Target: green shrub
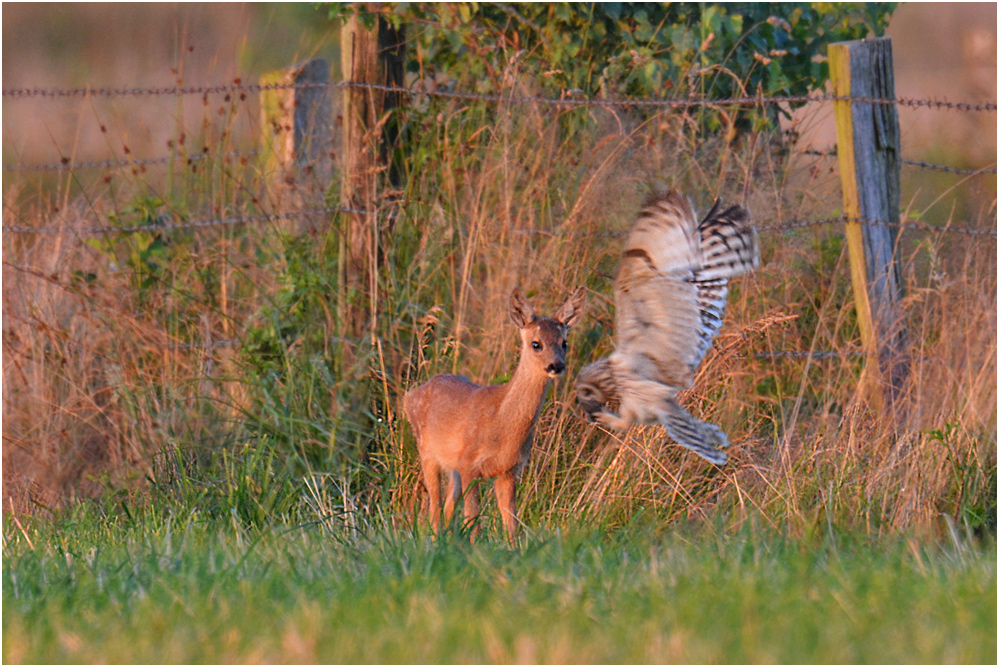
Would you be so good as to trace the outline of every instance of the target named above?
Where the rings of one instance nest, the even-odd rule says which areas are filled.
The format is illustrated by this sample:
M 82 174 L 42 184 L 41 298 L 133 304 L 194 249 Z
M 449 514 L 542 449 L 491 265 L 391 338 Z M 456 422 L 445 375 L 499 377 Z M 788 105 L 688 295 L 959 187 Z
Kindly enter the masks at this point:
M 410 31 L 408 71 L 432 80 L 452 79 L 457 90 L 496 93 L 510 89 L 509 66 L 512 61 L 537 92 L 556 97 L 569 93 L 588 97 L 654 99 L 694 97 L 716 99 L 756 96 L 800 96 L 822 88 L 830 75 L 824 52 L 829 43 L 883 35 L 896 3 L 614 3 L 386 3 L 378 11 L 390 21 Z M 770 106 L 764 114 L 760 110 L 738 111 L 740 130 L 776 124 L 778 107 Z M 341 18 L 356 10 L 353 4 L 331 3 L 330 18 Z M 720 128 L 720 117 L 712 113 L 705 118 L 710 129 Z M 368 27 L 374 26 L 374 14 L 361 14 Z

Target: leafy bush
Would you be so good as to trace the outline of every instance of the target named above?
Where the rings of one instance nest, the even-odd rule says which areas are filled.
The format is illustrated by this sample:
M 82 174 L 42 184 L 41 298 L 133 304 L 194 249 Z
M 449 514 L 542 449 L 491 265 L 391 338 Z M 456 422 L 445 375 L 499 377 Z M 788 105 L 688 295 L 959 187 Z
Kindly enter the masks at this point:
M 506 66 L 514 59 L 538 91 L 553 96 L 580 94 L 587 97 L 686 98 L 720 99 L 753 95 L 803 95 L 822 87 L 830 75 L 824 52 L 829 43 L 882 35 L 897 3 L 506 3 L 386 3 L 379 10 L 388 20 L 411 31 L 408 70 L 439 85 L 444 78 L 461 89 L 493 94 L 508 87 Z M 739 115 L 743 129 L 777 119 L 777 108 L 771 107 L 765 116 L 758 111 Z M 356 9 L 350 5 L 334 2 L 328 15 L 341 19 Z M 364 14 L 368 27 L 374 25 L 374 14 Z

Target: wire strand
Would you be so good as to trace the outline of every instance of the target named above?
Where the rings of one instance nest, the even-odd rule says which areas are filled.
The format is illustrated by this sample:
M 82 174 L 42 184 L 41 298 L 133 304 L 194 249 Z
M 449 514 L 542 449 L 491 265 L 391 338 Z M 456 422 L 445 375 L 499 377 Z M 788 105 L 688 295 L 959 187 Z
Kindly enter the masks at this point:
M 3 97 L 17 98 L 100 97 L 182 95 L 261 92 L 265 91 L 322 88 L 356 88 L 410 95 L 464 100 L 521 104 L 526 103 L 570 107 L 594 106 L 599 107 L 650 107 L 683 108 L 727 106 L 756 106 L 768 104 L 806 104 L 829 101 L 891 105 L 972 111 L 997 111 L 997 103 L 957 103 L 937 100 L 902 98 L 891 99 L 824 94 L 789 96 L 724 98 L 711 100 L 697 99 L 671 99 L 649 100 L 616 98 L 600 99 L 582 98 L 569 95 L 557 98 L 538 96 L 519 96 L 420 89 L 361 82 L 325 82 L 276 84 L 232 84 L 208 86 L 143 88 L 11 88 L 2 90 Z
M 30 234 L 59 234 L 67 232 L 90 236 L 99 236 L 118 233 L 145 232 L 178 229 L 198 229 L 218 226 L 243 225 L 322 215 L 337 212 L 367 215 L 371 212 L 363 210 L 345 207 L 327 207 L 329 208 L 288 212 L 276 214 L 263 214 L 258 216 L 236 217 L 209 220 L 166 223 L 157 222 L 152 224 L 120 227 L 110 226 L 79 228 L 33 228 L 9 226 L 3 226 L 3 231 L 7 233 Z
M 163 222 L 123 227 L 105 226 L 78 228 L 57 228 L 47 227 L 35 228 L 3 225 L 4 233 L 30 234 L 58 234 L 66 232 L 93 236 L 120 233 L 177 229 L 195 229 L 231 225 L 244 225 L 303 217 L 323 215 L 336 212 L 368 215 L 373 213 L 365 210 L 345 207 L 330 207 L 326 208 L 246 217 L 235 217 L 197 221 Z M 896 227 L 902 230 L 912 229 L 938 233 L 949 232 L 977 236 L 997 236 L 997 229 L 979 229 L 929 224 L 905 218 L 898 222 L 871 220 L 841 216 L 827 218 L 786 221 L 774 224 L 757 226 L 757 231 L 783 231 L 837 223 L 855 223 L 864 225 Z M 592 236 L 601 235 L 615 237 L 627 236 L 627 232 L 599 232 L 571 230 L 554 230 L 531 229 L 515 231 L 519 233 L 556 237 L 569 235 Z
M 3 165 L 2 170 L 9 172 L 59 171 L 74 171 L 80 169 L 93 169 L 123 167 L 142 167 L 154 165 L 167 164 L 173 159 L 186 164 L 216 156 L 206 153 L 198 153 L 187 157 L 175 156 L 165 156 L 157 158 L 73 162 L 68 158 L 64 158 L 57 163 L 11 164 Z M 247 151 L 235 151 L 218 156 L 223 160 L 236 157 L 251 157 L 258 154 L 257 149 Z
M 928 169 L 949 172 L 962 175 L 997 174 L 997 166 L 972 169 L 964 169 L 952 167 L 944 165 L 914 160 L 904 158 L 900 160 L 902 164 Z M 806 149 L 799 152 L 799 154 L 822 157 L 836 157 L 838 154 L 836 148 L 832 148 L 826 150 Z

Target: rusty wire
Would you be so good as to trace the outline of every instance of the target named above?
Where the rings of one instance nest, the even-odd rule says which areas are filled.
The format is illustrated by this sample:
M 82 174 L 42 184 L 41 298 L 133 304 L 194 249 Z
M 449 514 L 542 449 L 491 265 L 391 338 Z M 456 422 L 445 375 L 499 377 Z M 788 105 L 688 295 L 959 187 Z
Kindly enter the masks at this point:
M 172 160 L 178 160 L 186 164 L 214 156 L 202 152 L 185 158 L 169 156 L 155 158 L 73 162 L 67 157 L 57 163 L 9 164 L 1 166 L 3 171 L 14 172 L 68 171 L 80 169 L 91 169 L 158 165 L 167 164 Z M 962 169 L 921 161 L 902 159 L 903 164 L 929 169 L 949 172 L 962 175 L 997 174 L 997 167 L 984 167 L 976 169 Z M 824 151 L 809 149 L 798 151 L 798 154 L 822 157 L 837 157 L 836 148 Z M 221 160 L 236 157 L 251 157 L 258 154 L 257 149 L 247 151 L 235 151 L 222 155 Z
M 996 104 L 973 104 L 899 98 L 892 100 L 875 98 L 829 95 L 758 97 L 750 97 L 708 100 L 645 100 L 613 99 L 599 100 L 568 97 L 555 99 L 536 96 L 511 96 L 402 88 L 376 84 L 352 82 L 329 82 L 325 83 L 258 84 L 243 85 L 238 83 L 216 86 L 117 89 L 3 89 L 4 97 L 135 96 L 175 95 L 248 92 L 329 87 L 350 87 L 451 99 L 514 103 L 535 103 L 562 106 L 618 106 L 679 108 L 756 105 L 782 103 L 806 103 L 836 101 L 954 109 L 966 111 L 996 111 Z M 319 210 L 197 221 L 169 223 L 127 227 L 100 226 L 74 230 L 77 234 L 96 235 L 157 229 L 202 228 L 229 225 L 242 225 L 312 215 L 322 215 L 335 212 L 369 213 L 361 210 L 334 207 Z M 949 231 L 971 235 L 997 235 L 996 230 L 936 226 L 912 220 L 898 222 L 858 220 L 841 216 L 814 220 L 791 221 L 758 227 L 760 231 L 797 229 L 837 222 L 854 222 L 867 225 L 882 225 L 935 232 Z M 167 162 L 169 157 L 132 161 L 102 161 L 74 165 L 79 168 L 156 164 Z M 65 159 L 58 164 L 21 166 L 9 165 L 2 167 L 6 171 L 71 169 L 75 166 Z M 3 231 L 13 233 L 57 234 L 66 230 L 59 228 L 29 228 L 4 225 Z M 914 161 L 903 161 L 909 164 L 969 174 L 964 170 Z M 806 150 L 804 154 L 827 155 L 831 153 Z M 546 234 L 543 230 L 528 230 L 529 233 Z M 972 172 L 997 171 L 984 169 Z
M 162 222 L 158 221 L 150 224 L 119 227 L 113 226 L 102 226 L 79 228 L 66 227 L 60 228 L 45 227 L 37 228 L 10 226 L 4 225 L 2 229 L 6 233 L 29 234 L 52 234 L 71 233 L 84 236 L 99 236 L 120 233 L 163 231 L 177 229 L 198 229 L 222 226 L 237 226 L 314 216 L 319 216 L 337 212 L 367 215 L 368 211 L 346 207 L 327 207 L 327 208 L 250 216 L 193 221 Z
M 755 353 L 752 355 L 758 359 L 788 359 L 811 358 L 818 359 L 869 356 L 864 351 L 794 351 L 776 350 Z M 243 343 L 238 339 L 223 339 L 225 340 L 207 341 L 181 342 L 173 341 L 159 344 L 148 342 L 144 346 L 165 350 L 177 351 L 188 350 L 203 354 L 209 350 L 222 347 L 239 348 Z M 4 267 L 68 288 L 60 282 L 58 276 L 43 272 L 37 269 L 3 261 Z M 342 341 L 351 340 L 337 337 Z
M 11 172 L 71 171 L 86 169 L 93 169 L 127 167 L 143 167 L 157 165 L 168 164 L 172 161 L 188 164 L 215 156 L 208 153 L 197 153 L 186 157 L 179 155 L 140 159 L 126 159 L 74 162 L 65 157 L 56 163 L 10 164 L 2 165 L 2 171 Z M 218 156 L 223 160 L 240 157 L 251 157 L 259 154 L 256 149 L 246 151 L 234 151 Z
M 369 211 L 345 207 L 329 207 L 318 209 L 244 217 L 235 217 L 197 221 L 158 222 L 149 224 L 124 227 L 102 226 L 79 228 L 34 228 L 3 225 L 4 233 L 33 234 L 56 234 L 67 232 L 88 236 L 98 236 L 118 233 L 180 229 L 194 229 L 233 225 L 245 225 L 300 217 L 317 216 L 340 212 L 368 215 Z M 997 229 L 977 229 L 949 226 L 933 225 L 905 218 L 900 221 L 888 221 L 868 220 L 843 216 L 816 219 L 794 220 L 767 225 L 757 226 L 758 231 L 782 231 L 838 223 L 854 223 L 872 226 L 884 226 L 933 232 L 950 232 L 978 236 L 997 236 Z M 593 232 L 570 230 L 551 230 L 529 229 L 516 231 L 525 234 L 556 236 L 595 236 Z M 601 234 L 614 237 L 625 236 L 628 232 L 606 232 Z
M 948 172 L 961 175 L 997 174 L 997 166 L 972 169 L 964 169 L 956 168 L 944 165 L 908 159 L 901 159 L 902 164 L 928 169 Z M 806 149 L 799 152 L 800 154 L 821 157 L 836 157 L 838 154 L 836 148 L 832 148 L 826 150 Z
M 273 84 L 232 84 L 209 86 L 142 88 L 20 88 L 2 89 L 3 97 L 19 98 L 52 97 L 97 97 L 183 95 L 197 95 L 319 88 L 358 88 L 407 95 L 514 104 L 542 104 L 567 107 L 648 107 L 683 108 L 730 106 L 756 106 L 781 103 L 800 104 L 834 101 L 973 111 L 997 111 L 996 103 L 958 103 L 935 100 L 902 98 L 890 99 L 859 96 L 841 96 L 829 94 L 790 96 L 728 98 L 708 100 L 702 99 L 669 99 L 651 100 L 629 99 L 590 99 L 568 95 L 558 98 L 539 96 L 519 96 L 420 89 L 359 82 L 340 81 L 333 82 Z

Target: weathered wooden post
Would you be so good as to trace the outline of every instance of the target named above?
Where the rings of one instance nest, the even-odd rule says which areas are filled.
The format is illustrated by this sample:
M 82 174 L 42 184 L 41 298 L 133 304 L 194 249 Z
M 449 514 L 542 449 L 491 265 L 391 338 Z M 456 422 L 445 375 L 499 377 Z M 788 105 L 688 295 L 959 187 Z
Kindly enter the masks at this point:
M 895 94 L 891 41 L 888 37 L 830 44 L 828 54 L 834 95 L 853 98 L 834 102 L 838 142 L 837 147 L 842 184 L 847 239 L 858 319 L 864 346 L 869 354 L 877 356 L 880 384 L 885 391 L 874 393 L 875 402 L 884 397 L 892 410 L 908 373 L 907 338 L 901 305 L 902 290 L 897 247 L 898 228 L 876 223 L 898 223 L 900 207 L 900 136 Z M 871 382 L 873 370 L 869 364 L 865 370 Z
M 380 180 L 383 172 L 390 171 L 390 151 L 397 138 L 394 123 L 389 123 L 389 113 L 398 103 L 398 93 L 351 84 L 371 84 L 396 88 L 403 88 L 403 30 L 395 30 L 382 16 L 377 16 L 372 28 L 366 28 L 355 13 L 345 19 L 341 34 L 343 76 L 346 84 L 343 96 L 343 148 L 341 192 L 341 204 L 347 211 L 348 226 L 341 238 L 342 322 L 351 322 L 351 333 L 356 336 L 367 326 L 374 342 L 378 292 L 378 267 L 381 236 L 378 215 Z M 367 299 L 357 300 L 363 294 Z
M 267 172 L 276 172 L 280 181 L 295 182 L 305 179 L 324 189 L 329 185 L 332 174 L 333 154 L 332 127 L 333 123 L 329 64 L 324 58 L 316 58 L 291 68 L 265 73 L 260 80 L 261 85 L 301 85 L 301 87 L 262 90 L 261 99 L 263 163 Z
M 395 29 L 379 14 L 368 13 L 368 28 L 358 15 L 367 6 L 358 4 L 355 12 L 345 19 L 341 34 L 342 74 L 344 80 L 341 179 L 341 199 L 346 225 L 341 229 L 338 259 L 340 279 L 338 314 L 342 329 L 342 341 L 357 341 L 367 329 L 370 346 L 367 390 L 361 398 L 367 405 L 370 415 L 381 415 L 386 419 L 372 420 L 367 430 L 377 444 L 390 436 L 385 427 L 392 424 L 390 395 L 385 382 L 385 366 L 378 334 L 378 284 L 383 241 L 389 236 L 391 220 L 380 189 L 388 177 L 390 185 L 397 185 L 399 174 L 391 160 L 398 138 L 397 123 L 391 111 L 399 104 L 398 93 L 380 88 L 403 89 L 403 29 Z M 352 347 L 341 344 L 342 360 L 357 371 L 359 357 Z

